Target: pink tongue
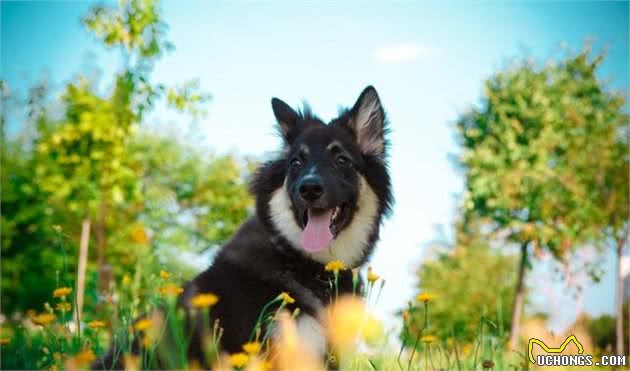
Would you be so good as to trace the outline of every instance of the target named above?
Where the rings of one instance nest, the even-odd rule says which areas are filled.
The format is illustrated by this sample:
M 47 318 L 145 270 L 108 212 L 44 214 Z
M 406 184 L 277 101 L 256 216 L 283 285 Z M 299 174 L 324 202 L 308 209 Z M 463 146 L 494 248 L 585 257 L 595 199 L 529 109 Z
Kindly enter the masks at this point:
M 333 236 L 329 229 L 333 209 L 327 209 L 317 213 L 313 213 L 310 208 L 308 211 L 308 221 L 306 226 L 303 231 L 301 242 L 303 248 L 309 252 L 318 252 L 327 248 L 332 240 Z

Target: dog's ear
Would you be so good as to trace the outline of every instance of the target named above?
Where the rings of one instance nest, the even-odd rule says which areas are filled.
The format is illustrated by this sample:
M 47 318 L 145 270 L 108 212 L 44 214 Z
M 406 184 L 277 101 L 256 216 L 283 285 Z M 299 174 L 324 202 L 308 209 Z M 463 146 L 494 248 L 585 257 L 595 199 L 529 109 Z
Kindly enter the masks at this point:
M 273 111 L 277 121 L 279 130 L 282 136 L 286 143 L 290 143 L 294 136 L 297 128 L 297 124 L 299 116 L 290 106 L 283 101 L 277 98 L 272 98 L 271 102 Z
M 383 157 L 385 153 L 385 122 L 384 124 L 385 115 L 378 95 L 374 87 L 368 86 L 362 92 L 354 106 L 350 112 L 350 118 L 348 124 L 355 134 L 358 145 L 363 154 Z

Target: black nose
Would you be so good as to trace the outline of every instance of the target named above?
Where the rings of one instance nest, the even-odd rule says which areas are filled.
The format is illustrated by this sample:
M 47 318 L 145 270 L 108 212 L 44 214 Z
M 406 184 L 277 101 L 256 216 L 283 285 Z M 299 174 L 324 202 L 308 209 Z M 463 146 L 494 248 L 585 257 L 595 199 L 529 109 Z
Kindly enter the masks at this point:
M 312 202 L 318 199 L 323 195 L 324 191 L 320 178 L 311 176 L 302 180 L 299 186 L 298 190 L 300 195 L 304 200 Z

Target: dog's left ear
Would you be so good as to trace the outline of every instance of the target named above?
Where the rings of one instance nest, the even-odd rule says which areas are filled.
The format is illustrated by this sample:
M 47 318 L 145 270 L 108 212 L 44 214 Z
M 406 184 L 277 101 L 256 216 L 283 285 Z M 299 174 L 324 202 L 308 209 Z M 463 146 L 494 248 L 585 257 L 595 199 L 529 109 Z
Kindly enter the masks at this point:
M 297 128 L 297 124 L 299 116 L 290 106 L 283 101 L 277 98 L 272 98 L 271 105 L 278 124 L 279 131 L 286 143 L 290 143 L 295 135 Z
M 351 129 L 354 131 L 359 148 L 364 155 L 370 155 L 383 157 L 385 152 L 385 143 L 384 112 L 378 94 L 374 87 L 368 86 L 362 92 L 354 106 L 350 112 L 350 119 L 348 123 Z

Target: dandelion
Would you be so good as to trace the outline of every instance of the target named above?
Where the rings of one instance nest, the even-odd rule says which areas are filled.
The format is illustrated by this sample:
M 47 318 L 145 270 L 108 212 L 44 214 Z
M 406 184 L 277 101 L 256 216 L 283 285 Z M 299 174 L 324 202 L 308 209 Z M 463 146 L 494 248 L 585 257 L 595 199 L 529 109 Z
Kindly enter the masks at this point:
M 144 245 L 148 244 L 149 240 L 149 237 L 147 233 L 146 229 L 141 226 L 137 226 L 132 230 L 131 235 L 131 240 L 140 245 Z
M 53 297 L 58 298 L 64 298 L 69 295 L 72 291 L 72 288 L 68 287 L 60 287 L 62 288 L 58 288 L 53 291 Z
M 249 356 L 245 353 L 241 352 L 239 353 L 231 354 L 229 358 L 230 364 L 235 367 L 240 368 L 244 367 L 248 362 L 249 360 Z
M 138 321 L 134 324 L 134 329 L 137 331 L 143 331 L 148 329 L 152 327 L 153 324 L 151 320 L 147 318 L 145 318 Z
M 295 302 L 295 299 L 290 296 L 287 292 L 283 292 L 277 297 L 282 300 L 285 305 L 287 304 L 291 304 Z
M 191 298 L 190 304 L 194 308 L 209 308 L 213 306 L 218 302 L 219 298 L 215 295 L 211 293 L 206 293 L 204 294 L 199 294 Z
M 160 270 L 159 275 L 162 279 L 167 280 L 171 277 L 171 273 L 168 272 L 164 270 Z
M 330 262 L 325 265 L 325 271 L 331 271 L 335 273 L 336 274 L 341 270 L 347 269 L 345 263 L 339 260 L 335 260 Z
M 426 344 L 429 344 L 434 342 L 438 339 L 435 336 L 431 335 L 426 335 L 421 337 L 420 341 Z
M 129 284 L 131 281 L 131 279 L 129 275 L 125 274 L 123 277 L 122 282 L 123 285 L 125 286 L 129 285 Z
M 183 288 L 171 283 L 165 285 L 160 288 L 160 294 L 163 296 L 176 296 L 180 295 L 183 291 Z
M 96 359 L 96 357 L 93 351 L 89 349 L 81 352 L 77 354 L 73 357 L 74 360 L 77 364 L 82 365 L 88 364 L 92 362 Z
M 380 277 L 380 276 L 374 273 L 371 266 L 369 267 L 368 268 L 367 279 L 370 283 L 374 284 Z
M 45 326 L 49 324 L 54 321 L 57 317 L 53 314 L 49 313 L 44 313 L 34 316 L 32 319 L 33 322 L 38 325 Z
M 260 350 L 261 349 L 261 345 L 259 342 L 255 341 L 253 342 L 249 342 L 243 345 L 242 347 L 244 351 L 248 354 L 253 355 L 257 354 Z
M 102 321 L 96 320 L 94 320 L 88 323 L 88 327 L 89 327 L 92 329 L 104 328 L 106 325 L 106 323 Z
M 71 310 L 71 304 L 67 302 L 61 302 L 56 305 L 56 309 L 63 313 L 68 312 Z
M 418 295 L 417 294 L 416 300 L 417 298 L 417 301 L 425 303 L 429 302 L 435 299 L 436 297 L 437 296 L 431 293 L 422 293 Z

